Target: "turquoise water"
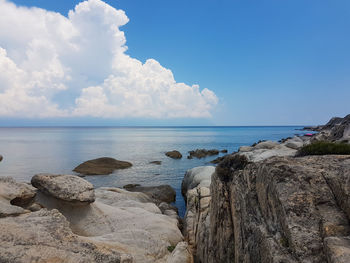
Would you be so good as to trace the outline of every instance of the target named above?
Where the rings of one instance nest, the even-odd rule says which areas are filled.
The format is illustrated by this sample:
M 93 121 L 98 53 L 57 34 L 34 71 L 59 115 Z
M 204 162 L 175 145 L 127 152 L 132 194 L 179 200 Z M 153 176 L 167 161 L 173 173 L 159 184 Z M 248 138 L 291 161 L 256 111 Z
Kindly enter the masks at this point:
M 81 163 L 87 160 L 105 156 L 132 162 L 134 167 L 124 170 L 119 170 L 108 176 L 89 176 L 85 178 L 97 187 L 104 186 L 110 186 L 121 187 L 126 184 L 133 183 L 138 183 L 142 185 L 153 185 L 168 184 L 175 188 L 177 193 L 176 205 L 179 209 L 180 216 L 184 214 L 185 206 L 181 193 L 181 182 L 186 171 L 197 166 L 206 165 L 218 156 L 202 159 L 187 160 L 187 152 L 196 148 L 217 149 L 227 149 L 230 153 L 237 150 L 241 145 L 250 145 L 259 140 L 276 140 L 302 133 L 296 126 L 286 127 L 156 127 L 138 128 L 83 127 L 17 128 L 0 128 L 0 154 L 4 156 L 4 160 L 0 164 L 0 175 L 13 177 L 20 181 L 30 181 L 31 177 L 38 173 L 68 173 L 73 174 L 72 169 Z M 179 151 L 185 156 L 180 160 L 174 160 L 165 156 L 164 152 L 175 149 Z M 163 161 L 161 166 L 148 163 L 156 160 Z

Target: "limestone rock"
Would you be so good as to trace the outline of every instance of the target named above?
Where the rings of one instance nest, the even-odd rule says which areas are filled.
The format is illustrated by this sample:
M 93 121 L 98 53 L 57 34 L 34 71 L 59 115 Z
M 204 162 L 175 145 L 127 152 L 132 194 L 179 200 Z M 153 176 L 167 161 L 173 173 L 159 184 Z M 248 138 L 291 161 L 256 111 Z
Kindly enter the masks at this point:
M 0 217 L 13 216 L 29 212 L 26 208 L 31 205 L 33 201 L 36 194 L 35 189 L 29 185 L 24 183 L 17 183 L 13 178 L 7 177 L 0 177 Z
M 117 159 L 107 157 L 103 157 L 97 159 L 89 160 L 83 163 L 76 167 L 73 171 L 84 175 L 107 175 L 113 173 L 115 170 L 120 169 L 125 169 L 130 167 L 133 165 L 129 162 L 116 160 Z
M 180 159 L 182 158 L 182 154 L 178 151 L 177 150 L 173 150 L 173 151 L 166 152 L 165 155 L 173 159 Z
M 291 149 L 297 150 L 304 146 L 304 142 L 300 137 L 296 136 L 284 142 L 284 144 L 286 147 L 293 148 Z
M 106 245 L 102 244 L 95 244 L 72 233 L 69 227 L 69 224 L 62 214 L 55 210 L 47 211 L 45 208 L 40 211 L 9 218 L 4 218 L 0 219 L 0 244 L 0 261 L 5 263 L 8 262 L 24 263 L 31 262 L 35 263 L 46 262 L 82 263 L 89 262 L 104 263 L 111 262 L 116 263 L 120 262 L 129 263 L 133 262 L 131 256 L 122 254 Z
M 85 180 L 77 176 L 71 175 L 64 175 L 42 174 L 38 174 L 33 177 L 31 181 L 32 185 L 37 188 L 42 192 L 46 194 L 54 197 L 61 200 L 78 204 L 80 203 L 83 204 L 91 203 L 95 201 L 95 197 L 93 185 Z
M 170 185 L 150 186 L 130 185 L 125 185 L 127 186 L 122 187 L 128 191 L 135 192 L 140 192 L 144 193 L 154 199 L 158 200 L 162 202 L 170 203 L 175 201 L 176 196 L 176 192 L 175 191 Z

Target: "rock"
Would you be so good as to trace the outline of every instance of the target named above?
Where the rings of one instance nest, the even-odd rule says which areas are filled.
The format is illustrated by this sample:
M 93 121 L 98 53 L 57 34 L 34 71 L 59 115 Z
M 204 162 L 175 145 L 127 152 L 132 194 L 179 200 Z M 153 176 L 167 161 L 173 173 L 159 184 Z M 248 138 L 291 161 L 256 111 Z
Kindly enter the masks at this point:
M 151 186 L 144 186 L 129 184 L 122 187 L 128 191 L 135 192 L 140 192 L 144 193 L 152 198 L 160 201 L 169 203 L 174 202 L 176 197 L 176 193 L 174 189 L 169 185 Z
M 37 202 L 50 209 L 59 209 L 62 214 L 67 218 L 74 233 L 84 237 L 84 239 L 92 243 L 106 246 L 110 249 L 121 251 L 132 256 L 134 261 L 132 262 L 151 263 L 155 262 L 157 263 L 166 262 L 171 253 L 166 249 L 170 246 L 176 246 L 179 242 L 183 241 L 183 237 L 178 227 L 178 220 L 161 213 L 160 209 L 152 202 L 152 198 L 145 194 L 137 192 L 129 192 L 123 189 L 113 188 L 100 188 L 95 190 L 96 197 L 96 201 L 90 205 L 82 206 L 72 206 L 67 202 L 63 202 L 54 198 L 38 196 Z
M 80 263 L 90 262 L 103 263 L 107 262 L 114 263 L 122 262 L 127 263 L 133 262 L 131 256 L 120 253 L 115 249 L 113 249 L 109 246 L 102 243 L 94 243 L 89 241 L 85 238 L 73 234 L 69 227 L 69 224 L 63 215 L 56 210 L 47 211 L 45 208 L 40 211 L 9 218 L 4 218 L 0 219 L 0 244 L 0 262 L 16 262 L 20 263 L 33 262 L 51 262 Z
M 251 151 L 241 152 L 240 150 L 239 154 L 245 156 L 251 162 L 258 162 L 269 158 L 275 156 L 295 156 L 297 150 L 284 146 L 286 145 L 280 144 L 267 144 L 259 146 L 258 146 L 258 148 L 254 147 Z M 276 145 L 273 148 L 272 147 L 271 149 L 272 145 Z M 268 148 L 263 148 L 266 147 Z
M 208 156 L 218 155 L 219 154 L 219 150 L 214 149 L 210 150 L 202 149 L 197 149 L 193 151 L 189 151 L 189 156 L 186 158 L 191 159 L 195 157 L 199 159 L 204 158 Z
M 210 162 L 210 163 L 215 164 L 217 164 L 221 162 L 225 157 L 226 156 L 221 156 L 223 157 L 219 157 L 211 161 Z
M 116 160 L 117 159 L 107 157 L 104 157 L 100 158 L 87 161 L 83 163 L 76 167 L 73 171 L 84 175 L 107 175 L 113 173 L 115 170 L 120 169 L 125 169 L 130 167 L 133 165 L 129 162 Z
M 279 144 L 278 142 L 270 141 L 264 141 L 260 142 L 254 146 L 254 149 L 272 149 L 280 145 Z
M 196 187 L 210 187 L 211 177 L 215 170 L 215 166 L 202 166 L 200 167 L 196 167 L 187 171 L 182 182 L 181 188 L 183 196 L 185 196 L 186 198 L 187 192 L 187 191 Z
M 226 149 L 224 149 L 219 152 L 223 153 L 228 153 L 228 150 Z
M 166 155 L 167 156 L 174 159 L 180 159 L 182 158 L 182 154 L 178 151 L 175 150 L 171 151 L 165 153 Z
M 211 200 L 207 212 L 205 208 L 207 202 L 198 199 L 199 193 L 198 188 L 187 191 L 187 202 L 189 202 L 189 192 L 195 191 L 192 196 L 197 196 L 196 205 L 190 207 L 185 218 L 185 223 L 190 220 L 185 233 L 189 243 L 194 249 L 196 260 L 203 263 L 216 262 L 237 262 L 254 263 L 287 262 L 291 263 L 304 262 L 350 262 L 350 227 L 349 223 L 350 207 L 349 202 L 350 194 L 350 156 L 309 156 L 300 158 L 288 157 L 273 157 L 257 162 L 248 163 L 243 169 L 217 169 L 212 176 L 210 187 Z M 199 195 L 206 196 L 207 190 Z M 229 177 L 220 173 L 230 173 Z
M 239 152 L 247 152 L 255 150 L 254 149 L 254 147 L 250 146 L 242 146 L 239 148 Z
M 329 263 L 348 263 L 350 258 L 350 237 L 327 237 L 329 238 L 325 238 L 325 252 Z
M 189 250 L 188 245 L 186 242 L 179 242 L 170 256 L 167 261 L 167 263 L 193 263 L 193 260 L 192 255 Z
M 304 145 L 304 141 L 299 137 L 296 136 L 287 140 L 283 143 L 285 146 L 295 150 L 297 150 L 303 147 Z
M 0 217 L 15 216 L 20 214 L 30 212 L 26 208 L 33 203 L 36 193 L 34 188 L 27 184 L 23 183 L 17 183 L 13 178 L 7 177 L 0 177 Z
M 160 161 L 151 161 L 150 164 L 160 165 L 163 163 Z
M 71 175 L 62 175 L 42 174 L 38 174 L 33 177 L 31 181 L 32 185 L 37 188 L 43 193 L 54 197 L 61 200 L 77 204 L 86 204 L 91 203 L 95 201 L 95 197 L 94 188 L 92 184 L 81 178 L 77 176 Z
M 3 156 L 1 154 L 0 157 L 0 163 L 3 159 Z

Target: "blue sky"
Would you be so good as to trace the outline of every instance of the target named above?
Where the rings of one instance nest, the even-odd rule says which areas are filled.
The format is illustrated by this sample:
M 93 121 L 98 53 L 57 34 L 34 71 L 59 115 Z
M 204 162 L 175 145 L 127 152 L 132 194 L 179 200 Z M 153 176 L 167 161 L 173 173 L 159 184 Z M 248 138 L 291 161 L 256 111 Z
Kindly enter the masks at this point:
M 125 33 L 127 49 L 126 54 L 143 62 L 150 58 L 155 59 L 164 67 L 171 70 L 177 82 L 183 82 L 189 85 L 198 84 L 201 89 L 213 90 L 219 101 L 210 111 L 212 117 L 196 118 L 197 116 L 173 118 L 132 117 L 112 118 L 100 118 L 78 117 L 70 118 L 2 117 L 3 124 L 50 123 L 55 122 L 63 124 L 130 125 L 266 125 L 322 124 L 333 116 L 343 116 L 350 113 L 349 101 L 350 97 L 350 1 L 307 1 L 303 0 L 263 1 L 204 0 L 200 1 L 119 0 L 105 2 L 118 9 L 124 10 L 130 21 L 120 29 Z M 80 1 L 15 0 L 16 5 L 35 6 L 66 15 Z

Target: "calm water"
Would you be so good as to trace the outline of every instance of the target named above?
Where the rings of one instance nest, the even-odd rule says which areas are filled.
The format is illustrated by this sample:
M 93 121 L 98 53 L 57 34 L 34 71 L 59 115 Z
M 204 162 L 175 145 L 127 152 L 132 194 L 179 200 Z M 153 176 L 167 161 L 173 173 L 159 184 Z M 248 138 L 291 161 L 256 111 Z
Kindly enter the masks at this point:
M 0 128 L 0 154 L 4 155 L 4 159 L 0 164 L 0 176 L 11 176 L 20 181 L 30 181 L 31 177 L 38 173 L 73 173 L 72 169 L 82 162 L 87 160 L 105 156 L 132 162 L 133 168 L 117 171 L 113 174 L 106 176 L 90 176 L 85 178 L 97 187 L 104 186 L 110 186 L 121 187 L 126 184 L 133 183 L 138 183 L 142 185 L 153 185 L 168 184 L 175 188 L 177 192 L 176 205 L 179 209 L 180 215 L 184 214 L 185 206 L 181 193 L 181 182 L 187 169 L 206 164 L 217 156 L 199 160 L 195 159 L 190 160 L 186 158 L 188 151 L 198 148 L 213 149 L 226 149 L 230 152 L 236 151 L 241 145 L 250 145 L 259 140 L 275 140 L 302 133 L 296 129 L 301 127 L 292 127 L 200 127 L 192 128 L 188 127 L 146 128 L 109 128 L 104 127 L 94 128 L 63 127 L 59 128 Z M 185 156 L 180 160 L 174 160 L 165 156 L 164 152 L 174 149 L 178 150 Z M 148 163 L 155 160 L 163 161 L 161 166 Z

